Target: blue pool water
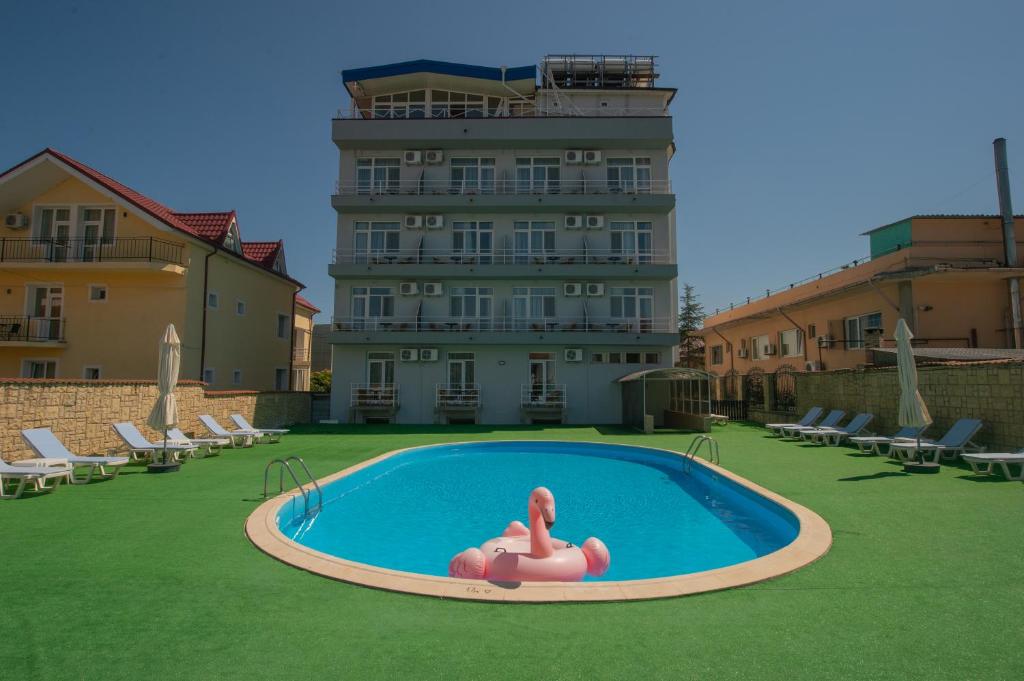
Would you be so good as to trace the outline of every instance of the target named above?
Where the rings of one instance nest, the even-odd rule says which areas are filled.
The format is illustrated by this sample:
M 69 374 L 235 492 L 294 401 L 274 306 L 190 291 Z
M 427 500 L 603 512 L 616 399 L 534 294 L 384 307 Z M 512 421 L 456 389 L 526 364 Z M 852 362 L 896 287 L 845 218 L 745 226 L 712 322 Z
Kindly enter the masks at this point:
M 527 523 L 527 497 L 536 486 L 547 486 L 555 495 L 557 520 L 551 535 L 578 545 L 591 535 L 602 539 L 611 553 L 611 568 L 596 581 L 644 579 L 696 572 L 742 562 L 773 552 L 791 542 L 799 532 L 798 521 L 786 508 L 695 463 L 686 473 L 686 463 L 678 456 L 648 448 L 572 442 L 526 441 L 427 446 L 403 452 L 325 486 L 323 511 L 304 520 L 301 500 L 284 506 L 277 517 L 283 534 L 310 548 L 353 561 L 402 571 L 445 576 L 451 556 L 499 534 L 512 519 Z

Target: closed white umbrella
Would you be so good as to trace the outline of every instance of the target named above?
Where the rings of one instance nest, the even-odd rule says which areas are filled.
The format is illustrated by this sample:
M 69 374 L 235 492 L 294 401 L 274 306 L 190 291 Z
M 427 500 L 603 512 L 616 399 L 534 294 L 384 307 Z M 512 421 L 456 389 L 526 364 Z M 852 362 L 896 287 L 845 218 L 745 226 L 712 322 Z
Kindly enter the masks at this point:
M 913 335 L 904 319 L 900 318 L 897 323 L 895 334 L 897 353 L 897 363 L 900 392 L 898 422 L 901 427 L 911 427 L 919 429 L 917 440 L 918 449 L 920 446 L 920 430 L 931 424 L 932 420 L 926 404 L 920 394 L 918 386 L 918 374 L 911 342 Z
M 164 441 L 163 462 L 167 464 L 167 430 L 178 426 L 178 411 L 174 392 L 178 379 L 180 364 L 181 347 L 179 339 L 173 324 L 169 324 L 160 342 L 159 355 L 158 384 L 158 397 L 151 411 L 147 422 L 149 426 L 156 430 L 162 430 L 164 434 Z

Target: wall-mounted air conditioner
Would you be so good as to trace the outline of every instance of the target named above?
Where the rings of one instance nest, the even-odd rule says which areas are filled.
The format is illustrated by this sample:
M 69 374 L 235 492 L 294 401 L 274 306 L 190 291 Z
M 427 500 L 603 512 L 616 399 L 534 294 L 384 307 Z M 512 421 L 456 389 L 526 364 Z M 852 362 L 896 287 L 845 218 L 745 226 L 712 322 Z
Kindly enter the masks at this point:
M 21 213 L 13 213 L 5 215 L 4 222 L 5 227 L 13 229 L 26 229 L 29 225 L 29 221 L 27 216 Z
M 805 371 L 812 372 L 822 371 L 822 363 L 819 361 L 806 361 L 805 364 Z
M 434 165 L 443 163 L 444 157 L 444 152 L 441 150 L 427 150 L 424 154 L 425 163 Z
M 438 360 L 439 356 L 439 350 L 436 348 L 424 348 L 419 351 L 420 361 L 429 362 L 433 362 Z
M 583 291 L 583 287 L 581 283 L 565 283 L 563 287 L 563 291 L 565 296 L 570 297 L 574 297 L 581 296 Z
M 412 348 L 405 348 L 400 350 L 400 360 L 403 362 L 415 362 L 419 360 L 419 350 Z
M 565 218 L 565 225 L 566 229 L 582 229 L 584 226 L 584 217 L 581 215 L 567 215 Z
M 565 153 L 565 162 L 568 164 L 579 164 L 583 162 L 583 150 L 567 150 Z
M 586 215 L 586 225 L 587 229 L 602 229 L 605 223 L 605 219 L 603 215 Z
M 399 291 L 400 295 L 408 296 L 415 295 L 419 294 L 419 288 L 417 282 L 401 282 L 399 286 Z
M 819 348 L 831 348 L 833 343 L 833 337 L 830 335 L 821 335 L 817 337 L 817 344 Z
M 423 215 L 405 215 L 403 224 L 408 229 L 421 229 L 423 226 Z
M 423 294 L 426 296 L 441 296 L 443 293 L 443 288 L 442 283 L 438 283 L 424 283 L 423 288 Z
M 441 229 L 444 225 L 444 216 L 439 214 L 433 215 L 426 215 L 424 219 L 426 228 L 429 229 Z
M 746 359 L 748 356 L 748 350 L 745 348 L 740 348 L 737 352 L 737 356 L 742 359 Z
M 604 295 L 604 283 L 587 283 L 586 286 L 586 295 L 591 297 L 602 296 Z
M 564 352 L 564 357 L 566 362 L 581 362 L 583 359 L 583 350 L 579 348 L 567 348 Z
M 417 150 L 407 150 L 403 152 L 403 160 L 406 165 L 418 165 L 422 163 L 422 152 Z
M 601 162 L 601 152 L 596 150 L 588 150 L 584 152 L 584 163 L 589 164 L 597 164 Z

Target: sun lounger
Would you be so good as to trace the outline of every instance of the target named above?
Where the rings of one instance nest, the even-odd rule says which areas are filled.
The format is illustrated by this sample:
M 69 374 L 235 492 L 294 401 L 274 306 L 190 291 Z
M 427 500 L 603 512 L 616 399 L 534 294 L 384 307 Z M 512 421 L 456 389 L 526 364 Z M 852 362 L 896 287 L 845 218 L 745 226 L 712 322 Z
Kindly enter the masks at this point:
M 0 499 L 18 499 L 30 482 L 34 491 L 51 491 L 57 488 L 62 480 L 69 479 L 70 471 L 64 467 L 16 466 L 0 461 Z M 48 487 L 47 480 L 51 483 Z M 13 491 L 8 490 L 13 486 Z
M 794 426 L 811 426 L 819 419 L 824 409 L 815 405 L 808 411 L 800 421 L 793 423 L 773 423 L 765 424 L 765 427 L 771 431 L 777 431 L 777 434 L 781 436 L 783 428 Z
M 892 442 L 900 440 L 909 440 L 916 441 L 927 428 L 903 427 L 892 436 L 878 436 L 880 435 L 849 437 L 850 442 L 858 447 L 862 453 L 880 455 L 882 454 L 881 447 L 890 445 Z M 922 442 L 934 442 L 929 439 L 923 439 Z
M 230 440 L 232 448 L 240 446 L 247 447 L 252 446 L 255 439 L 261 435 L 256 431 L 250 430 L 241 430 L 229 431 L 224 428 L 210 415 L 200 415 L 199 419 L 214 437 L 221 438 L 226 438 Z
M 173 428 L 168 430 L 168 437 L 177 444 L 186 445 L 196 448 L 196 450 L 205 449 L 206 456 L 219 454 L 222 448 L 226 446 L 231 447 L 231 439 L 226 437 L 224 438 L 190 438 L 183 433 L 179 428 Z
M 272 443 L 280 441 L 281 437 L 290 431 L 287 429 L 262 429 L 253 427 L 241 414 L 231 414 L 230 418 L 240 430 L 247 430 L 259 432 L 267 441 Z
M 1007 480 L 1024 480 L 1024 448 L 1015 453 L 965 453 L 961 455 L 962 459 L 969 463 L 975 474 L 995 474 L 994 468 L 998 464 Z M 1012 473 L 1011 465 L 1017 466 L 1017 474 Z
M 114 479 L 123 467 L 130 461 L 130 457 L 77 456 L 69 451 L 52 432 L 49 428 L 35 428 L 21 430 L 22 437 L 32 450 L 41 458 L 50 458 L 64 461 L 70 472 L 69 481 L 74 484 L 86 484 L 90 482 L 97 472 L 102 479 Z M 82 467 L 88 467 L 88 475 L 84 478 L 76 477 L 74 471 Z
M 155 461 L 158 453 L 166 453 L 172 456 L 176 462 L 194 454 L 196 447 L 173 442 L 169 436 L 166 445 L 163 441 L 154 443 L 147 440 L 134 424 L 127 422 L 113 423 L 113 429 L 128 447 L 132 458 L 138 460 L 143 457 L 148 457 Z
M 918 442 L 909 440 L 892 442 L 889 448 L 889 456 L 904 461 L 914 461 L 920 455 L 922 461 L 926 461 L 927 457 L 931 457 L 931 462 L 937 463 L 942 459 L 953 459 L 966 453 L 974 453 L 983 452 L 986 447 L 975 444 L 972 439 L 983 425 L 980 419 L 959 419 L 942 438 L 934 442 Z
M 815 426 L 788 425 L 781 428 L 782 437 L 787 438 L 798 438 L 801 431 L 825 428 L 833 428 L 845 417 L 845 411 L 836 409 L 829 412 L 822 421 Z
M 837 446 L 846 438 L 857 436 L 865 432 L 867 426 L 873 419 L 875 415 L 868 413 L 859 413 L 853 417 L 846 426 L 830 428 L 818 428 L 800 431 L 800 438 L 814 442 L 833 446 Z

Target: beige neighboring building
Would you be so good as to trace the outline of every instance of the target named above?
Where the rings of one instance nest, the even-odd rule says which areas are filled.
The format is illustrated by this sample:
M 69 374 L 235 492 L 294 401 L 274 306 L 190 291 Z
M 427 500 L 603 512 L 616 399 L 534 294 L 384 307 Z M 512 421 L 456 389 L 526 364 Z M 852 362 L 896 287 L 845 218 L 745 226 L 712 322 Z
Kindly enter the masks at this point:
M 291 390 L 309 391 L 310 385 L 312 343 L 314 323 L 313 316 L 322 311 L 301 295 L 295 294 L 295 306 L 293 338 L 291 385 Z
M 141 379 L 156 376 L 158 340 L 169 321 L 174 323 L 182 342 L 181 378 L 203 380 L 216 389 L 288 390 L 292 379 L 294 327 L 311 314 L 297 313 L 296 295 L 304 286 L 287 275 L 283 242 L 244 242 L 234 211 L 195 213 L 176 212 L 78 161 L 52 149 L 46 149 L 0 175 L 0 376 L 32 378 Z
M 707 317 L 702 334 L 706 344 L 706 369 L 720 375 L 733 371 L 745 374 L 757 368 L 769 373 L 787 365 L 798 371 L 843 369 L 871 363 L 871 349 L 892 347 L 896 321 L 903 316 L 915 334 L 915 347 L 931 350 L 939 348 L 981 349 L 1014 347 L 1008 279 L 1024 276 L 1024 256 L 1015 263 L 1005 263 L 1001 217 L 993 215 L 919 215 L 868 231 L 870 256 L 749 303 Z M 1018 235 L 1018 253 L 1024 254 L 1024 244 Z

